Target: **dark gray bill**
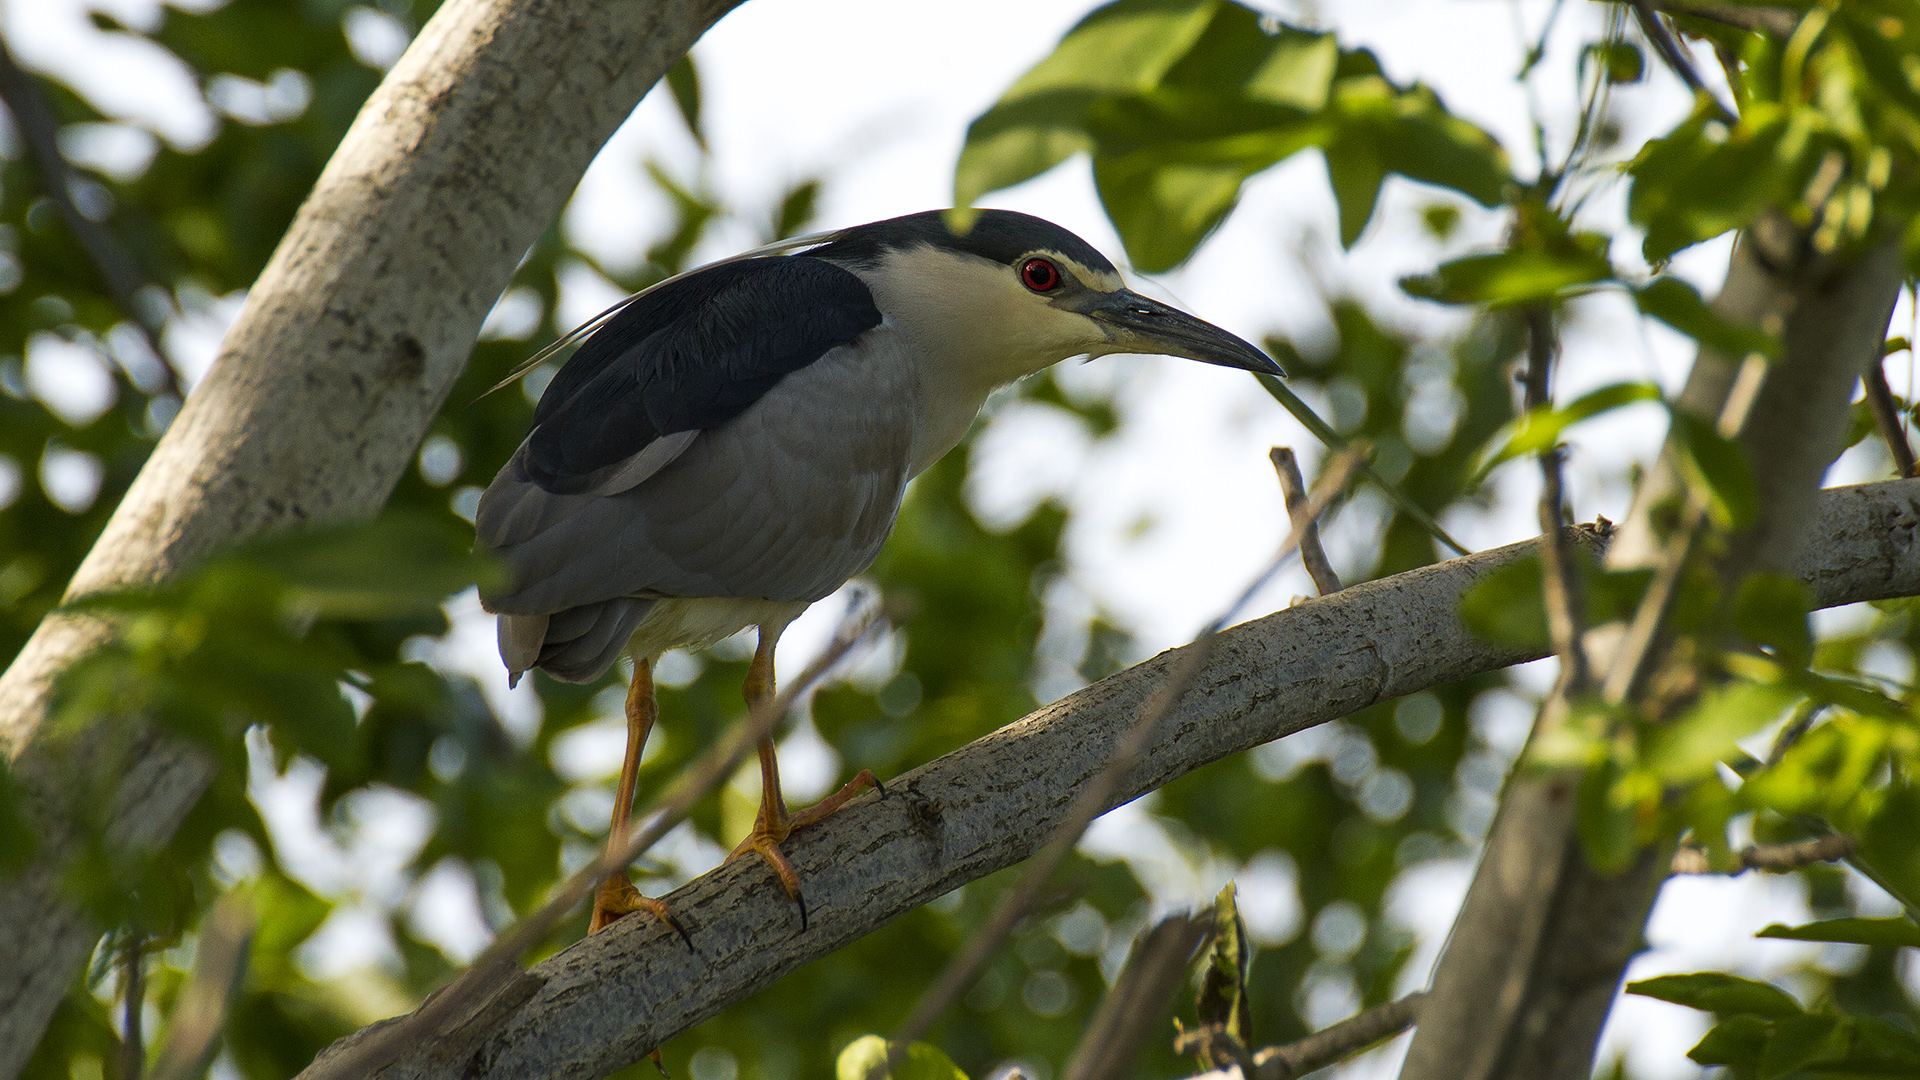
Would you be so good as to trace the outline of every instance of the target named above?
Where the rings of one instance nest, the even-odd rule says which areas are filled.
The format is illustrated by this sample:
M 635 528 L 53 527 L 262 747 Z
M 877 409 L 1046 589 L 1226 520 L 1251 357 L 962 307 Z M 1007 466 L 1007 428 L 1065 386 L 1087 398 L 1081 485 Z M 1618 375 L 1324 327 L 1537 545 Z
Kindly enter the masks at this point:
M 1128 290 L 1096 295 L 1086 314 L 1112 328 L 1115 343 L 1124 343 L 1128 352 L 1158 352 L 1225 367 L 1284 377 L 1286 373 L 1279 365 L 1256 346 L 1197 317 Z

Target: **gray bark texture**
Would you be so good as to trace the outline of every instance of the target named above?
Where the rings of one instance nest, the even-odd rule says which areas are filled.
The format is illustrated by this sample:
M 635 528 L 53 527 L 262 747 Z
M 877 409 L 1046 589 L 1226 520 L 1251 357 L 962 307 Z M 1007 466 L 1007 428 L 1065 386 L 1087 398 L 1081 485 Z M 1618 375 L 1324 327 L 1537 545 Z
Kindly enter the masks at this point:
M 1602 873 L 1587 858 L 1577 834 L 1577 770 L 1528 771 L 1510 777 L 1476 874 L 1432 982 L 1432 990 L 1400 1076 L 1408 1080 L 1588 1080 L 1602 1030 L 1627 965 L 1643 945 L 1643 927 L 1672 862 L 1671 846 L 1646 849 L 1624 872 Z M 1905 271 L 1898 243 L 1880 243 L 1839 268 L 1818 259 L 1794 271 L 1794 251 L 1760 252 L 1766 241 L 1747 236 L 1736 246 L 1726 285 L 1715 306 L 1722 318 L 1763 327 L 1783 338 L 1784 355 L 1768 367 L 1740 434 L 1761 502 L 1757 523 L 1731 536 L 1715 567 L 1727 595 L 1748 571 L 1802 567 L 1830 556 L 1827 528 L 1814 511 L 1829 496 L 1816 485 L 1840 451 L 1851 419 L 1850 397 L 1864 370 L 1881 358 L 1883 337 Z M 1682 486 L 1670 450 L 1648 478 L 1606 562 L 1614 569 L 1658 562 L 1668 542 L 1651 523 L 1658 506 Z M 1720 417 L 1736 385 L 1741 360 L 1702 349 L 1679 405 L 1708 420 Z M 1535 734 L 1564 718 L 1568 703 L 1559 694 L 1544 707 Z M 1911 527 L 1892 525 L 1876 543 L 1906 543 Z M 1835 572 L 1855 573 L 1844 559 Z
M 448 0 L 364 106 L 253 289 L 216 362 L 155 450 L 69 586 L 69 596 L 167 580 L 219 548 L 275 528 L 368 516 L 387 498 L 466 360 L 480 325 L 523 255 L 554 218 L 599 148 L 692 42 L 739 0 Z M 206 764 L 144 736 L 130 717 L 54 746 L 46 731 L 53 679 L 112 634 L 105 622 L 57 615 L 46 619 L 0 679 L 0 746 L 33 798 L 43 857 L 26 874 L 0 883 L 0 1080 L 17 1076 L 91 946 L 97 930 L 60 898 L 54 884 L 72 835 L 69 779 L 89 774 L 105 729 L 139 747 L 133 774 L 116 784 L 116 842 L 157 844 L 169 837 L 205 785 Z
M 476 1012 L 409 1039 L 410 1053 L 374 1074 L 387 1078 L 582 1078 L 603 1076 L 797 968 L 879 928 L 918 905 L 1026 858 L 1046 842 L 1084 784 L 1094 777 L 1180 652 L 1173 650 L 1102 681 L 888 783 L 885 797 L 870 793 L 784 847 L 805 883 L 812 925 L 802 934 L 796 909 L 757 860 L 732 862 L 665 897 L 692 939 L 692 950 L 656 919 L 628 917 L 524 972 L 513 970 Z M 1545 650 L 1491 644 L 1471 636 L 1456 615 L 1462 593 L 1493 571 L 1538 551 L 1533 540 L 1348 588 L 1226 631 L 1188 690 L 1174 703 L 1116 794 L 1116 806 L 1223 757 L 1391 698 L 1540 657 Z M 1803 573 L 1824 606 L 1920 592 L 1920 479 L 1841 489 L 1823 494 Z M 302 1076 L 307 1080 L 340 1076 L 329 1067 L 387 1021 L 335 1043 Z M 1605 540 L 1592 529 L 1574 529 L 1573 539 L 1598 551 Z

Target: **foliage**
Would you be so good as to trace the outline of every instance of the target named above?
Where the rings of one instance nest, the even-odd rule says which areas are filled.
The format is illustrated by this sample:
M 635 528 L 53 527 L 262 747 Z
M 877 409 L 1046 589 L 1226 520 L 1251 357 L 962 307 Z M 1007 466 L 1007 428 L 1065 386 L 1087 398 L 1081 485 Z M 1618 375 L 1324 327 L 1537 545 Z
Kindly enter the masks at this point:
M 1221 0 L 1121 0 L 1095 9 L 970 128 L 954 181 L 963 204 L 1083 155 L 1130 258 L 1144 272 L 1176 267 L 1229 218 L 1247 180 L 1305 150 L 1323 156 L 1343 246 L 1361 244 L 1391 182 L 1443 193 L 1422 218 L 1444 236 L 1469 202 L 1499 208 L 1508 229 L 1496 248 L 1458 252 L 1402 283 L 1408 294 L 1461 312 L 1450 332 L 1412 326 L 1328 286 L 1324 334 L 1270 338 L 1295 393 L 1330 415 L 1330 434 L 1372 446 L 1372 468 L 1406 503 L 1353 498 L 1332 522 L 1366 538 L 1342 576 L 1351 584 L 1428 565 L 1438 554 L 1428 523 L 1486 509 L 1515 465 L 1617 408 L 1667 403 L 1691 496 L 1709 512 L 1707 547 L 1754 515 L 1756 495 L 1740 445 L 1636 382 L 1522 408 L 1512 384 L 1532 327 L 1574 328 L 1584 296 L 1623 291 L 1640 313 L 1729 356 L 1778 356 L 1775 334 L 1729 321 L 1664 265 L 1676 252 L 1780 212 L 1838 259 L 1881 230 L 1904 229 L 1916 253 L 1918 19 L 1892 0 L 1795 7 L 1798 28 L 1784 39 L 1681 19 L 1732 64 L 1735 116 L 1710 99 L 1643 146 L 1614 147 L 1609 89 L 1658 77 L 1621 21 L 1582 49 L 1580 132 L 1533 177 L 1516 175 L 1510 152 L 1420 84 L 1391 81 L 1369 51 Z M 256 922 L 220 1066 L 250 1080 L 290 1077 L 333 1037 L 421 1000 L 461 959 L 420 898 L 431 879 L 462 883 L 491 931 L 530 908 L 602 842 L 614 761 L 582 774 L 568 754 L 619 727 L 619 677 L 585 688 L 533 677 L 539 718 L 527 724 L 440 658 L 446 599 L 489 571 L 464 554 L 478 489 L 519 443 L 548 366 L 519 389 L 481 395 L 557 327 L 562 276 L 584 269 L 632 290 L 685 268 L 718 223 L 746 220 L 768 240 L 807 227 L 824 178 L 801 177 L 766 208 L 722 206 L 694 172 L 646 163 L 673 221 L 633 268 L 598 266 L 555 228 L 529 252 L 508 296 L 538 317 L 486 334 L 379 522 L 266 540 L 213 561 L 162 591 L 89 599 L 83 609 L 124 628 L 117 644 L 63 680 L 60 720 L 72 732 L 138 712 L 216 762 L 207 793 L 164 849 L 132 852 L 107 840 L 107 795 L 79 774 L 64 791 L 91 832 L 70 884 L 109 931 L 53 1020 L 28 1076 L 117 1075 L 120 956 L 143 943 L 151 1008 L 172 1017 L 217 897 L 245 896 Z M 1497 722 L 1516 692 L 1503 675 L 1429 690 L 1205 768 L 1140 801 L 1137 820 L 1194 878 L 1242 880 L 1233 933 L 1218 934 L 1196 1019 L 1275 1043 L 1394 996 L 1415 944 L 1389 903 L 1433 859 L 1472 853 L 1518 747 Z M 1727 871 L 1742 831 L 1764 844 L 1838 829 L 1861 839 L 1855 867 L 1920 916 L 1920 758 L 1910 678 L 1887 679 L 1884 657 L 1920 649 L 1912 601 L 1886 601 L 1850 630 L 1815 632 L 1800 583 L 1756 575 L 1725 596 L 1694 572 L 1673 612 L 1700 688 L 1663 714 L 1582 705 L 1570 725 L 1531 749 L 1532 764 L 1583 769 L 1582 831 L 1599 863 L 1684 835 Z M 914 610 L 878 675 L 832 683 L 812 697 L 809 720 L 845 775 L 866 767 L 887 778 L 1033 709 L 1043 670 L 1095 680 L 1140 656 L 1115 615 L 1054 611 L 1043 598 L 1073 580 L 1069 507 L 1046 501 L 1011 526 L 987 528 L 971 506 L 964 449 L 918 478 L 872 580 Z M 116 308 L 19 156 L 0 165 L 0 468 L 22 479 L 0 516 L 0 656 L 11 657 L 47 611 L 179 404 L 126 313 Z M 236 0 L 200 13 L 171 9 L 141 35 L 181 58 L 204 84 L 284 88 L 277 113 L 221 117 L 204 147 L 163 146 L 130 174 L 83 168 L 80 186 L 153 284 L 141 295 L 180 327 L 249 285 L 378 75 L 351 51 L 339 3 Z M 1913 1071 L 1915 1017 L 1894 957 L 1915 941 L 1914 922 L 1869 918 L 1837 869 L 1799 870 L 1819 922 L 1762 936 L 1852 944 L 1863 960 L 1796 972 L 1795 992 L 1720 972 L 1644 980 L 1632 992 L 1712 1012 L 1717 1024 L 1692 1057 L 1755 1076 Z M 1043 1080 L 1061 1065 L 1155 905 L 1163 867 L 1075 855 L 1058 878 L 1053 905 L 1031 917 L 902 1070 L 904 1080 L 981 1076 L 1012 1062 Z M 700 1080 L 866 1074 L 885 1032 L 991 911 L 1005 876 L 969 884 L 704 1023 L 663 1048 L 667 1069 Z M 657 790 L 739 715 L 743 655 L 726 645 L 662 673 L 662 722 L 641 772 L 642 792 Z M 427 832 L 401 855 L 399 896 L 315 876 L 296 835 L 261 808 L 303 777 L 314 778 L 313 827 L 322 844 L 365 845 L 373 822 L 418 815 Z M 1475 633 L 1542 648 L 1548 640 L 1539 566 L 1524 562 L 1485 581 L 1462 612 Z M 98 417 L 63 415 L 35 394 L 25 363 L 55 340 L 91 351 L 114 380 L 113 404 Z M 696 810 L 683 843 L 646 870 L 649 892 L 686 878 L 746 830 L 753 801 L 732 787 Z M 1127 402 L 1045 374 L 1014 393 L 1098 442 L 1126 434 Z M 1608 573 L 1586 560 L 1577 567 L 1594 623 L 1630 614 L 1650 575 Z M 0 874 L 25 865 L 36 825 L 11 773 L 0 769 Z M 356 919 L 393 949 L 369 971 L 328 970 L 325 943 Z M 699 75 L 687 61 L 666 84 L 706 163 Z M 113 122 L 76 92 L 39 78 L 66 130 Z M 73 461 L 99 467 L 99 490 L 82 500 L 31 478 Z M 1624 191 L 1633 229 L 1614 232 L 1591 209 L 1600 190 Z M 1192 1070 L 1159 1038 L 1137 1071 L 1166 1078 Z M 384 0 L 377 14 L 411 33 L 433 5 Z M 100 754 L 142 755 L 153 743 L 126 734 Z M 585 932 L 577 915 L 546 944 L 554 949 Z M 1257 878 L 1275 914 L 1246 901 Z M 1754 737 L 1779 730 L 1763 760 Z M 1651 269 L 1621 259 L 1638 244 Z

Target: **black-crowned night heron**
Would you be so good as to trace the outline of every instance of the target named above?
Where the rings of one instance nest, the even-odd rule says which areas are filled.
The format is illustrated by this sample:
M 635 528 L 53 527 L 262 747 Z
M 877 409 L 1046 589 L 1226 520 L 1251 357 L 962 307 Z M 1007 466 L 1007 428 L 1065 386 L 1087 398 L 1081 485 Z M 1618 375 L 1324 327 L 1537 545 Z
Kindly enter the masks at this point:
M 590 334 L 542 393 L 529 434 L 480 500 L 478 538 L 509 564 L 512 585 L 483 599 L 498 616 L 500 651 L 513 680 L 536 666 L 572 683 L 598 679 L 627 648 L 636 664 L 626 706 L 629 735 L 609 843 L 624 845 L 640 754 L 656 715 L 650 665 L 668 648 L 707 646 L 753 625 L 759 638 L 744 690 L 750 705 L 773 693 L 774 646 L 792 619 L 872 564 L 895 519 L 907 482 L 957 445 L 992 390 L 1070 357 L 1125 353 L 1167 354 L 1277 376 L 1284 372 L 1255 346 L 1203 321 L 1127 289 L 1112 263 L 1079 237 L 1049 222 L 1016 212 L 925 212 L 772 246 L 679 276 L 634 297 Z M 875 780 L 866 772 L 816 807 L 791 813 L 783 803 L 772 739 L 761 741 L 762 802 L 752 833 L 733 854 L 758 851 L 798 903 L 800 882 L 778 847 L 794 829 L 828 815 Z M 624 872 L 610 877 L 596 898 L 592 929 L 632 910 L 667 911 L 639 895 Z

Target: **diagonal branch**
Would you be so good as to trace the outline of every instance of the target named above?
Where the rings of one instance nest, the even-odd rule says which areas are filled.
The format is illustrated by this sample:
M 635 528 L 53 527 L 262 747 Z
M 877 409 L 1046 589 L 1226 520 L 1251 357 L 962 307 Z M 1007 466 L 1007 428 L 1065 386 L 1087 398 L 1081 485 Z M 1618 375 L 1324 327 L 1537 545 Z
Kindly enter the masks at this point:
M 887 798 L 862 801 L 795 837 L 787 852 L 807 881 L 813 912 L 810 930 L 798 934 L 792 907 L 761 865 L 742 859 L 698 879 L 667 898 L 693 939 L 692 953 L 670 929 L 652 920 L 624 920 L 529 969 L 512 993 L 427 1035 L 384 1078 L 593 1078 L 640 1060 L 650 1049 L 821 956 L 878 929 L 922 903 L 1031 856 L 1069 813 L 1078 792 L 1104 768 L 1115 744 L 1185 650 L 1173 650 L 1103 681 L 889 782 Z M 1228 755 L 1392 698 L 1539 657 L 1545 650 L 1487 643 L 1468 635 L 1456 615 L 1461 594 L 1488 575 L 1538 551 L 1534 540 L 1343 589 L 1226 631 L 1111 797 L 1117 805 Z M 1834 490 L 1824 495 L 1802 571 L 1823 606 L 1920 592 L 1920 479 Z M 306 1075 L 314 1076 L 368 1033 L 362 1032 L 329 1049 Z M 1606 541 L 1596 530 L 1574 529 L 1575 541 L 1598 550 Z
M 57 146 L 58 122 L 33 76 L 19 66 L 0 38 L 0 100 L 12 116 L 45 193 L 99 275 L 112 301 L 140 332 L 158 364 L 163 381 L 150 392 L 162 395 L 180 393 L 180 377 L 158 339 L 161 322 L 140 303 L 139 291 L 150 283 L 132 254 L 106 226 L 83 213 L 74 200 L 72 169 Z

